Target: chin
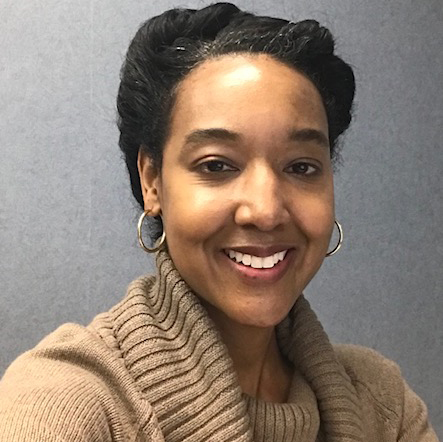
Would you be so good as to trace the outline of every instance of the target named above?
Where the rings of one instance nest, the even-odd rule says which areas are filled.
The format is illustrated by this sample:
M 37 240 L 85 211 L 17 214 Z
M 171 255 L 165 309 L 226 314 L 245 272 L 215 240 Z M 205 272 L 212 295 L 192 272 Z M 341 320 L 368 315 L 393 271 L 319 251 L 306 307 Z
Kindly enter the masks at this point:
M 292 306 L 287 306 L 276 309 L 274 305 L 272 308 L 248 309 L 229 315 L 231 320 L 244 326 L 263 328 L 273 328 L 285 319 L 289 312 Z

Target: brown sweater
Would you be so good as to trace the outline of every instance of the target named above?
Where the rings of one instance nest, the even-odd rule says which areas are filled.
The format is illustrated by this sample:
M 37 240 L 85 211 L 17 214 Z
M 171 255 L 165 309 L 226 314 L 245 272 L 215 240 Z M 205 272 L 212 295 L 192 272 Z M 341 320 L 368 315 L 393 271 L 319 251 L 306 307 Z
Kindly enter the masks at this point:
M 199 441 L 233 442 L 247 441 L 264 442 L 297 441 L 434 442 L 438 439 L 428 424 L 426 407 L 404 382 L 396 365 L 370 349 L 353 346 L 332 346 L 307 301 L 302 296 L 277 330 L 280 348 L 296 367 L 288 402 L 284 404 L 267 403 L 242 394 L 228 353 L 207 313 L 175 269 L 167 253 L 161 252 L 157 256 L 158 276 L 138 279 L 129 287 L 127 297 L 109 312 L 97 316 L 87 328 L 68 323 L 43 340 L 36 348 L 24 354 L 11 365 L 0 383 L 0 441 L 98 442 L 123 441 L 168 442 Z

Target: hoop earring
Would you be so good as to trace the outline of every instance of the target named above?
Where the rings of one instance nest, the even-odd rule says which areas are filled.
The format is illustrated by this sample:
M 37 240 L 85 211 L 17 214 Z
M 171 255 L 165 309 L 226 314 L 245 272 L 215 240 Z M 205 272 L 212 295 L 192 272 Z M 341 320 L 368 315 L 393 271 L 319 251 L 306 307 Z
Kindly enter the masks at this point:
M 149 213 L 149 211 L 144 211 L 141 215 L 138 221 L 137 226 L 137 232 L 138 240 L 140 247 L 148 253 L 154 253 L 158 251 L 163 245 L 164 244 L 166 239 L 166 235 L 164 230 L 159 240 L 156 241 L 155 245 L 151 248 L 146 246 L 144 243 L 142 236 L 142 228 L 143 222 L 145 218 Z
M 343 240 L 343 230 L 341 225 L 336 219 L 334 222 L 337 227 L 339 235 L 338 243 L 336 245 L 331 251 L 326 254 L 326 258 L 327 257 L 333 256 L 335 253 L 339 252 L 338 251 L 341 247 Z

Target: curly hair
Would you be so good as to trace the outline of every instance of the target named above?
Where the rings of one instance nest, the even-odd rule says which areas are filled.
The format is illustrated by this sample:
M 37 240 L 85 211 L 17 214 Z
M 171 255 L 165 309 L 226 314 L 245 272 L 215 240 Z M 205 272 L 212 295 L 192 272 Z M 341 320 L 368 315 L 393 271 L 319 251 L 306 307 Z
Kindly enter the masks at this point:
M 161 171 L 163 147 L 167 139 L 171 113 L 178 85 L 191 70 L 206 60 L 231 53 L 268 54 L 276 59 L 305 74 L 319 90 L 327 115 L 329 130 L 330 154 L 333 161 L 337 158 L 337 143 L 339 136 L 349 127 L 356 82 L 351 67 L 334 53 L 334 40 L 329 30 L 313 20 L 304 20 L 296 23 L 282 19 L 256 15 L 242 11 L 231 3 L 217 3 L 201 9 L 172 9 L 143 23 L 132 40 L 122 67 L 117 101 L 118 125 L 120 132 L 119 144 L 125 158 L 134 197 L 143 209 L 143 199 L 137 165 L 138 153 L 140 149 L 149 156 L 155 168 Z M 161 230 L 161 219 L 157 217 L 153 226 L 153 238 L 158 237 Z

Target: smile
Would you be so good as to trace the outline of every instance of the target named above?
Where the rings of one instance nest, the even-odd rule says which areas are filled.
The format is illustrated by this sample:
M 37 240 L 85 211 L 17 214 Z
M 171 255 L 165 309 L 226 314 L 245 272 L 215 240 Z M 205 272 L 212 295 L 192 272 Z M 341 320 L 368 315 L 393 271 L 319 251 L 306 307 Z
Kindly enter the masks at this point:
M 226 255 L 234 261 L 248 267 L 251 267 L 257 269 L 266 269 L 273 268 L 277 264 L 284 259 L 288 250 L 281 251 L 273 254 L 269 256 L 263 257 L 256 256 L 232 250 L 225 250 Z

